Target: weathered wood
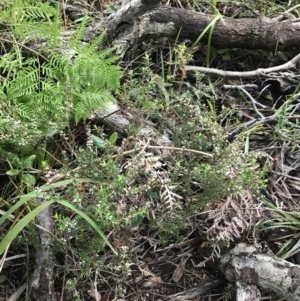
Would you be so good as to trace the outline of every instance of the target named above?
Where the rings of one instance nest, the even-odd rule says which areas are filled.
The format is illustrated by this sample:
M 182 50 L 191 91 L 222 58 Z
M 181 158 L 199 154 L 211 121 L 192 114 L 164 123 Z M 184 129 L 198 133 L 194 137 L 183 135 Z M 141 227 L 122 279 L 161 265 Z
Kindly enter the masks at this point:
M 300 22 L 292 19 L 280 22 L 267 18 L 249 18 L 235 19 L 227 17 L 223 17 L 222 19 L 218 20 L 214 29 L 211 42 L 214 47 L 221 48 L 232 48 L 263 49 L 272 51 L 283 50 L 291 50 L 300 47 Z M 188 39 L 195 41 L 204 30 L 208 26 L 212 23 L 216 16 L 182 9 L 167 7 L 160 7 L 142 16 L 135 24 L 136 28 L 131 30 L 137 32 L 139 41 L 151 38 L 167 37 L 176 38 L 180 32 L 180 39 Z M 206 34 L 201 41 L 207 42 L 208 35 Z M 125 35 L 121 38 L 125 39 Z
M 94 40 L 99 34 L 105 30 L 107 32 L 106 45 L 114 45 L 118 47 L 125 43 L 124 49 L 118 53 L 124 54 L 129 49 L 138 43 L 149 38 L 156 39 L 162 37 L 176 38 L 180 32 L 179 40 L 189 39 L 195 41 L 200 35 L 215 19 L 214 15 L 207 14 L 176 8 L 165 6 L 158 7 L 160 0 L 132 0 L 120 8 L 120 10 L 106 18 L 95 16 L 94 20 L 87 30 L 83 41 L 88 42 Z M 263 49 L 273 51 L 294 50 L 300 48 L 300 20 L 290 19 L 281 21 L 264 17 L 254 18 L 245 18 L 235 19 L 227 17 L 223 17 L 215 23 L 211 43 L 214 47 L 221 48 L 230 48 Z M 45 40 L 26 41 L 26 46 L 24 50 L 32 49 L 37 52 L 43 48 L 45 53 Z M 71 36 L 71 32 L 67 32 L 63 37 L 66 42 Z M 9 41 L 4 31 L 1 35 L 4 41 Z M 201 42 L 207 42 L 208 33 L 202 37 Z
M 163 298 L 163 300 L 168 301 L 176 301 L 189 300 L 194 299 L 216 288 L 222 284 L 224 282 L 221 280 L 212 280 L 194 287 L 186 290 Z
M 299 266 L 278 258 L 270 252 L 268 248 L 265 250 L 260 247 L 262 246 L 250 246 L 242 243 L 239 244 L 221 258 L 220 268 L 228 280 L 233 282 L 238 283 L 237 287 L 240 294 L 244 299 L 237 299 L 238 300 L 259 300 L 259 293 L 256 291 L 257 287 L 280 294 L 290 301 L 300 301 L 300 266 Z M 248 290 L 248 299 L 244 298 Z
M 236 300 L 239 301 L 261 301 L 261 295 L 256 285 L 249 285 L 242 281 L 237 281 L 236 284 Z
M 195 41 L 199 36 L 214 20 L 216 16 L 207 14 L 165 6 L 153 9 L 160 1 L 152 1 L 150 6 L 149 1 L 135 0 L 122 7 L 116 14 L 111 16 L 101 24 L 94 24 L 87 33 L 86 38 L 88 40 L 98 35 L 103 29 L 107 29 L 109 41 L 114 44 L 118 44 L 123 41 L 127 41 L 131 45 L 150 38 L 156 39 L 160 37 L 165 37 L 176 38 L 180 32 L 179 39 L 188 39 Z M 214 47 L 221 48 L 232 48 L 263 49 L 272 51 L 293 50 L 300 47 L 300 21 L 294 19 L 282 20 L 263 17 L 255 18 L 245 18 L 235 19 L 227 17 L 222 17 L 216 24 L 214 28 L 211 42 Z M 201 40 L 207 43 L 208 33 Z
M 132 0 L 123 6 L 115 13 L 111 15 L 107 18 L 98 20 L 96 19 L 86 32 L 84 40 L 88 42 L 92 40 L 105 30 L 107 34 L 107 40 L 108 44 L 114 44 L 114 40 L 120 40 L 119 34 L 125 32 L 128 27 L 132 33 L 127 32 L 131 37 L 129 41 L 133 43 L 132 37 L 134 37 L 133 32 L 135 29 L 135 23 L 140 16 L 150 11 L 158 6 L 161 0 Z
M 37 224 L 39 227 L 39 234 L 41 242 L 41 246 L 36 250 L 35 263 L 35 267 L 31 283 L 31 300 L 38 301 L 57 301 L 56 295 L 54 289 L 54 262 L 52 258 L 52 239 L 53 227 L 52 212 L 52 208 L 53 207 L 49 206 L 39 213 L 37 217 Z M 45 201 L 41 198 L 36 198 L 37 203 L 41 204 Z

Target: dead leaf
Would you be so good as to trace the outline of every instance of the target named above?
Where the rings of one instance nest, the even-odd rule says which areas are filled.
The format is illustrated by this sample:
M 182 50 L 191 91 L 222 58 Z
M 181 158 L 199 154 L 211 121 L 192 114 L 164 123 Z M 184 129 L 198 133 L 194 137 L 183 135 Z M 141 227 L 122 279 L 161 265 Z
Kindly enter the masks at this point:
M 186 257 L 182 257 L 181 261 L 177 267 L 176 268 L 172 276 L 172 280 L 176 283 L 180 280 L 184 272 L 185 266 L 186 263 L 189 257 L 187 255 Z
M 145 288 L 149 287 L 153 287 L 160 283 L 162 283 L 162 281 L 160 277 L 148 277 L 150 278 L 146 278 L 148 279 L 142 283 L 142 286 Z
M 88 290 L 88 294 L 92 297 L 97 301 L 100 301 L 102 298 L 101 294 L 96 290 L 94 289 L 96 288 L 92 287 Z
M 6 282 L 7 276 L 6 275 L 0 275 L 0 283 L 4 282 L 5 280 Z

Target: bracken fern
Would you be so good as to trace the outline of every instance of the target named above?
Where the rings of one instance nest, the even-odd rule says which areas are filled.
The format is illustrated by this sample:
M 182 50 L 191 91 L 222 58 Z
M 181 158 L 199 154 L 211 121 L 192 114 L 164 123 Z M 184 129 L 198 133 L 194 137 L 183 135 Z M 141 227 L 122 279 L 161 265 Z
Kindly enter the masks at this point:
M 33 39 L 40 38 L 51 38 L 52 40 L 60 35 L 60 10 L 52 6 L 47 2 L 31 0 L 7 0 L 5 1 L 1 1 L 1 7 L 2 9 L 0 17 L 0 22 L 8 24 L 11 32 L 14 37 L 29 38 Z
M 72 117 L 77 123 L 82 119 L 86 119 L 92 111 L 99 108 L 106 102 L 115 101 L 112 92 L 118 90 L 120 83 L 121 71 L 116 62 L 118 58 L 112 55 L 114 48 L 100 49 L 101 44 L 105 36 L 105 31 L 93 41 L 84 45 L 81 41 L 86 29 L 87 20 L 85 17 L 67 45 L 58 43 L 60 22 L 54 20 L 59 16 L 55 15 L 56 9 L 47 5 L 40 3 L 35 4 L 30 1 L 6 1 L 4 11 L 0 19 L 8 21 L 11 25 L 13 51 L 2 56 L 0 62 L 1 81 L 0 94 L 1 100 L 0 109 L 2 117 L 0 128 L 0 134 L 2 141 L 0 148 L 5 149 L 3 145 L 7 142 L 18 145 L 16 136 L 8 133 L 15 126 L 11 124 L 11 119 L 29 129 L 31 123 L 35 120 L 36 138 L 32 130 L 28 144 L 32 145 L 39 139 L 48 135 L 49 131 L 63 129 Z M 34 38 L 40 38 L 39 32 L 44 25 L 48 26 L 49 34 L 45 33 L 42 37 L 47 38 L 47 52 L 50 53 L 47 58 L 38 56 L 29 58 L 24 56 L 21 48 L 16 41 L 29 35 Z M 13 14 L 18 14 L 20 19 L 14 19 Z

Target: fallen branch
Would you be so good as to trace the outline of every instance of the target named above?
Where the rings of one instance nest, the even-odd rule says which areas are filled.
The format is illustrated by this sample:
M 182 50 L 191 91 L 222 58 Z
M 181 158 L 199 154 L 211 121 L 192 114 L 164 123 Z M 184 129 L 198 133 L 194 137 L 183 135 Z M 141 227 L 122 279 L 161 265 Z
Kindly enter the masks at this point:
M 219 286 L 224 282 L 220 280 L 213 280 L 206 283 L 197 286 L 192 288 L 163 298 L 163 300 L 168 301 L 175 301 L 190 300 L 198 297 L 213 289 L 218 287 Z
M 282 21 L 274 20 L 265 17 L 261 18 L 244 18 L 236 19 L 227 17 L 223 17 L 215 25 L 211 41 L 211 45 L 217 48 L 234 48 L 257 49 L 263 49 L 273 51 L 292 50 L 300 47 L 300 28 L 298 19 L 290 19 Z M 182 9 L 163 6 L 153 10 L 139 17 L 134 24 L 128 26 L 122 30 L 115 36 L 115 40 L 129 41 L 131 45 L 150 38 L 155 39 L 162 37 L 178 38 L 181 40 L 187 39 L 195 41 L 206 28 L 215 20 L 216 16 Z M 200 42 L 207 42 L 209 34 L 205 34 Z
M 37 217 L 37 222 L 39 230 L 39 234 L 41 242 L 41 247 L 36 250 L 35 263 L 35 267 L 31 283 L 31 300 L 38 301 L 57 301 L 56 295 L 54 289 L 54 262 L 51 258 L 52 254 L 52 237 L 50 236 L 53 231 L 52 208 L 51 206 L 47 206 Z M 42 198 L 36 198 L 36 202 L 40 204 L 44 203 Z
M 185 66 L 185 70 L 190 71 L 195 71 L 226 78 L 243 78 L 248 77 L 246 78 L 253 77 L 270 77 L 270 73 L 280 72 L 288 70 L 289 71 L 296 69 L 300 59 L 300 54 L 298 54 L 292 59 L 286 63 L 278 66 L 267 68 L 260 68 L 256 70 L 243 72 L 230 71 L 226 71 L 218 69 L 212 68 L 192 66 Z M 289 77 L 293 77 L 293 76 L 292 72 L 288 74 Z
M 286 300 L 293 301 L 300 301 L 300 266 L 299 266 L 278 258 L 267 248 L 264 249 L 262 246 L 250 246 L 243 243 L 239 244 L 229 252 L 221 257 L 220 268 L 223 272 L 228 280 L 236 283 L 239 294 L 237 296 L 237 301 L 245 301 L 260 300 L 257 286 L 268 291 L 272 291 L 285 297 Z

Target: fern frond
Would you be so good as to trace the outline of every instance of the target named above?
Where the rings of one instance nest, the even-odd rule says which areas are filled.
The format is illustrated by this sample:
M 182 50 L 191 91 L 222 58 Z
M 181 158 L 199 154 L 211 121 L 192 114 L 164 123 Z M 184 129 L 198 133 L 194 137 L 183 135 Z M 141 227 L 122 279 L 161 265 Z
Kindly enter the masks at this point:
M 20 23 L 25 20 L 38 21 L 46 20 L 48 21 L 50 17 L 52 17 L 57 14 L 57 9 L 50 5 L 49 3 L 40 1 L 31 1 L 27 0 L 25 4 L 21 1 L 8 1 L 12 5 L 8 5 L 4 11 L 3 10 L 3 14 L 10 15 L 12 20 L 14 20 Z
M 14 78 L 8 83 L 6 84 L 7 86 L 7 95 L 8 99 L 12 99 L 17 98 L 21 96 L 31 94 L 39 89 L 40 75 L 39 69 L 32 66 L 28 66 L 24 68 L 19 72 L 15 72 Z
M 19 59 L 21 54 L 20 51 L 13 51 L 15 52 L 7 53 L 1 56 L 0 65 L 1 73 L 4 74 L 8 73 L 9 74 L 12 72 L 10 71 L 14 71 L 17 69 L 22 67 L 22 63 L 20 59 Z
M 169 186 L 165 184 L 161 187 L 159 195 L 160 196 L 160 200 L 163 206 L 166 211 L 171 211 L 175 209 L 181 209 L 181 204 L 180 206 L 179 200 L 183 198 L 182 197 L 174 192 L 172 190 L 176 187 L 174 186 Z
M 43 133 L 47 133 L 48 121 L 66 126 L 67 119 L 71 115 L 77 122 L 81 119 L 86 119 L 92 111 L 104 105 L 105 102 L 114 102 L 113 91 L 117 91 L 120 85 L 121 69 L 116 63 L 118 57 L 112 56 L 113 48 L 98 50 L 105 37 L 105 32 L 101 33 L 94 41 L 83 46 L 81 41 L 86 31 L 87 18 L 84 18 L 69 43 L 70 49 L 66 50 L 54 46 L 47 60 L 41 63 L 38 58 L 24 58 L 17 44 L 12 53 L 3 55 L 0 62 L 0 68 L 2 76 L 2 84 L 0 88 L 0 94 L 3 101 L 0 108 L 3 113 L 6 109 L 26 127 L 32 120 L 36 120 L 37 128 L 36 134 L 40 129 Z M 37 38 L 41 36 L 47 39 L 48 45 L 56 45 L 56 40 L 60 35 L 60 12 L 46 3 L 27 0 L 25 6 L 23 1 L 12 1 L 7 1 L 7 6 L 1 17 L 10 21 L 12 34 L 16 36 Z M 70 112 L 65 110 L 66 103 L 70 109 Z
M 19 103 L 17 107 L 18 109 L 18 115 L 24 119 L 28 119 L 30 121 L 31 118 L 34 113 L 34 111 L 35 111 L 33 107 L 26 105 L 28 104 L 23 103 Z
M 86 120 L 91 113 L 95 110 L 100 108 L 103 107 L 106 102 L 115 102 L 114 98 L 109 91 L 105 90 L 101 90 L 103 91 L 93 92 L 85 92 L 77 95 L 78 99 L 79 99 L 77 104 L 75 105 L 74 112 L 75 122 L 78 123 L 81 119 Z
M 239 193 L 228 196 L 222 203 L 215 204 L 213 205 L 217 207 L 215 209 L 210 211 L 208 215 L 208 219 L 213 221 L 213 225 L 207 230 L 207 234 L 221 240 L 229 240 L 233 237 L 239 238 L 246 231 L 247 231 L 261 218 L 259 214 L 256 210 L 259 203 L 258 199 L 251 191 L 246 191 L 241 194 Z
M 106 37 L 106 33 L 104 30 L 98 37 L 91 42 L 90 42 L 81 48 L 82 53 L 85 53 L 91 55 L 95 54 L 99 49 L 99 47 L 102 43 L 104 39 L 105 35 Z
M 86 32 L 87 28 L 88 17 L 86 14 L 84 17 L 69 41 L 69 44 L 70 48 L 75 48 L 81 45 L 82 42 L 81 41 L 83 37 Z
M 54 39 L 60 35 L 60 13 L 58 9 L 50 5 L 49 3 L 40 1 L 31 1 L 27 0 L 25 4 L 23 1 L 7 1 L 5 9 L 1 13 L 1 17 L 5 20 L 9 20 L 11 26 L 11 30 L 13 34 L 19 36 L 23 38 L 31 36 L 38 37 L 46 37 L 50 39 Z
M 100 62 L 104 61 L 108 64 L 110 64 L 115 63 L 118 58 L 117 56 L 110 56 L 111 54 L 115 49 L 116 48 L 110 47 L 102 50 L 98 53 L 97 58 L 99 61 Z

